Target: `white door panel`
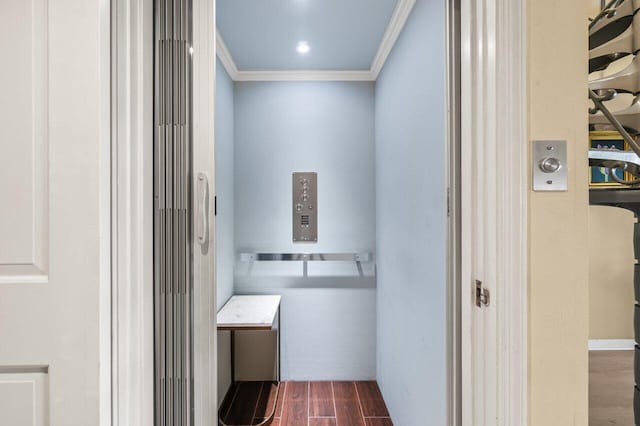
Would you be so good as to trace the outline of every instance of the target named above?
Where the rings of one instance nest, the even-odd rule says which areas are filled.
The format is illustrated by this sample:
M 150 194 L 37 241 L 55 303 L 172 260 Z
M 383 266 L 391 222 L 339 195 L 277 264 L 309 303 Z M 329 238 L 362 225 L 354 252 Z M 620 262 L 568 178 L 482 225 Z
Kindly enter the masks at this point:
M 525 20 L 526 1 L 521 0 L 480 0 L 476 2 L 461 2 L 461 79 L 462 93 L 461 171 L 462 299 L 461 303 L 462 351 L 462 426 L 526 426 L 527 422 L 527 225 L 527 205 L 528 169 L 526 137 L 526 81 L 523 76 L 526 65 L 526 42 L 522 30 Z M 481 280 L 484 288 L 490 292 L 489 304 L 476 307 L 476 280 Z
M 0 413 L 2 413 L 2 423 L 13 426 L 44 426 L 49 424 L 48 409 L 48 383 L 46 371 L 37 372 L 19 371 L 20 370 L 9 373 L 0 374 Z
M 100 303 L 100 289 L 109 284 L 108 263 L 109 244 L 108 217 L 108 169 L 108 149 L 109 71 L 108 40 L 109 1 L 100 0 L 88 1 L 4 0 L 0 3 L 0 200 L 0 401 L 1 423 L 15 425 L 98 425 L 100 421 L 100 367 L 109 368 L 101 358 L 101 323 L 106 306 Z
M 3 207 L 0 211 L 0 282 L 42 282 L 46 280 L 48 265 L 48 225 L 47 221 L 49 188 L 47 180 L 49 140 L 47 113 L 49 102 L 46 89 L 49 76 L 47 61 L 49 55 L 47 17 L 47 0 L 23 1 L 19 0 L 5 0 L 0 5 L 0 50 L 4 63 L 0 70 L 0 118 L 2 143 L 0 147 L 0 191 Z
M 214 116 L 216 54 L 215 1 L 201 0 L 193 0 L 193 154 L 194 200 L 200 200 L 196 206 L 208 206 L 208 209 L 194 209 L 193 223 L 206 225 L 206 229 L 201 226 L 203 239 L 194 238 L 193 259 L 194 337 L 193 342 L 194 374 L 194 426 L 209 426 L 217 421 L 217 398 L 216 308 L 215 259 L 215 224 L 214 207 L 215 203 Z M 196 182 L 200 173 L 207 177 L 209 190 L 207 195 L 208 203 L 202 203 L 203 193 L 197 194 L 198 188 L 204 188 Z
M 194 426 L 209 426 L 217 422 L 217 373 L 215 253 L 215 223 L 214 206 L 215 202 L 214 133 L 215 67 L 216 62 L 215 41 L 215 1 L 205 0 L 193 0 L 193 192 L 194 206 L 193 221 L 196 234 L 194 240 L 193 256 L 194 344 Z M 204 189 L 207 185 L 198 184 L 198 175 L 207 177 L 209 191 L 197 193 L 199 189 Z

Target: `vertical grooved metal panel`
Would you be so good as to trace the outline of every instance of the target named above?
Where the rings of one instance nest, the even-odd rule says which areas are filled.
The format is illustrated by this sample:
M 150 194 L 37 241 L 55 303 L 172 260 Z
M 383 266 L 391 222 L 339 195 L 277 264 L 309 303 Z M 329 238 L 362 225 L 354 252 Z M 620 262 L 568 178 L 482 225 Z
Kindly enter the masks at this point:
M 190 426 L 193 422 L 192 374 L 191 317 L 192 296 L 191 271 L 191 143 L 191 119 L 190 115 L 191 95 L 191 0 L 155 0 L 154 140 L 154 278 L 155 426 Z

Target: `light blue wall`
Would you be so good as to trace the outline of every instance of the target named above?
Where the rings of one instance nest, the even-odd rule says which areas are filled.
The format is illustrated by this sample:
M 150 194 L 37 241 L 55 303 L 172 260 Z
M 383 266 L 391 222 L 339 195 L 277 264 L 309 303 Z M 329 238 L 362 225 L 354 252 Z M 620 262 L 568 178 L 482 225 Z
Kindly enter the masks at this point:
M 405 426 L 446 425 L 446 220 L 445 63 L 445 2 L 417 0 L 415 7 L 377 82 L 376 93 L 376 181 L 378 281 L 377 332 L 377 378 L 395 424 Z
M 373 252 L 375 247 L 374 83 L 306 82 L 271 82 L 267 83 L 235 83 L 235 238 L 237 252 Z M 283 373 L 285 379 L 362 379 L 375 377 L 375 279 L 373 265 L 363 265 L 362 277 L 354 263 L 309 263 L 308 276 L 303 276 L 302 262 L 266 262 L 253 264 L 237 262 L 235 273 L 236 293 L 282 293 Z M 292 243 L 291 206 L 291 173 L 295 171 L 314 171 L 318 173 L 318 189 L 319 239 L 317 244 Z
M 227 302 L 234 292 L 234 272 L 235 252 L 234 229 L 234 83 L 221 64 L 217 59 L 216 64 L 215 119 L 215 187 L 218 203 L 216 221 L 216 259 L 217 307 L 218 311 Z M 229 348 L 230 342 L 228 333 L 220 332 L 218 336 L 218 404 L 221 404 L 231 382 Z
M 234 122 L 234 84 L 219 61 L 216 61 L 215 123 L 215 180 L 218 209 L 216 219 L 217 305 L 218 310 L 226 303 L 233 293 L 234 257 Z

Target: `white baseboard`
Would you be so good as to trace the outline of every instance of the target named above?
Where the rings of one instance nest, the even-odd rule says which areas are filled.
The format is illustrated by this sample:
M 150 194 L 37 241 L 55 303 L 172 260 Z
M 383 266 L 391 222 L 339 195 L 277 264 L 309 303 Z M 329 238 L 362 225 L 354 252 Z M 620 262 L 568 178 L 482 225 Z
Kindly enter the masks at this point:
M 635 341 L 632 339 L 595 339 L 593 340 L 589 340 L 589 350 L 592 351 L 617 350 L 633 350 L 635 346 Z

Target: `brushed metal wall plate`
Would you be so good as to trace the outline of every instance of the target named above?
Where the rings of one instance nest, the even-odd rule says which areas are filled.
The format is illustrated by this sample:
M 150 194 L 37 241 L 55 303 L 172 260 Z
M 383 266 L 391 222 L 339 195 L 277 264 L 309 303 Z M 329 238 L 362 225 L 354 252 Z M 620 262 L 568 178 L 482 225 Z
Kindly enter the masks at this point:
M 313 172 L 294 172 L 292 175 L 292 218 L 293 242 L 317 242 L 318 238 L 317 229 L 317 173 Z
M 567 141 L 563 140 L 534 140 L 532 152 L 533 188 L 534 191 L 568 191 L 567 166 Z

